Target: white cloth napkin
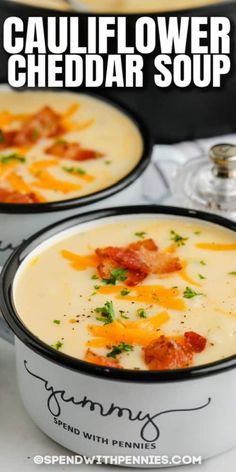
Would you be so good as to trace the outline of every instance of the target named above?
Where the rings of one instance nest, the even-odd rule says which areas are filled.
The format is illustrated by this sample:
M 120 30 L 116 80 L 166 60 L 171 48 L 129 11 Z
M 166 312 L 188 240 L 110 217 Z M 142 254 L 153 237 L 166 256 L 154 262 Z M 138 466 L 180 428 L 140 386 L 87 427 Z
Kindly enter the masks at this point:
M 223 143 L 232 144 L 236 145 L 236 133 L 228 135 L 205 139 L 201 139 L 194 141 L 186 141 L 171 145 L 156 145 L 155 147 L 151 164 L 143 176 L 143 198 L 146 203 L 167 204 L 175 205 L 177 202 L 174 195 L 171 194 L 170 186 L 172 178 L 174 179 L 176 170 L 182 165 L 190 159 L 206 157 L 207 160 L 208 151 L 213 145 Z

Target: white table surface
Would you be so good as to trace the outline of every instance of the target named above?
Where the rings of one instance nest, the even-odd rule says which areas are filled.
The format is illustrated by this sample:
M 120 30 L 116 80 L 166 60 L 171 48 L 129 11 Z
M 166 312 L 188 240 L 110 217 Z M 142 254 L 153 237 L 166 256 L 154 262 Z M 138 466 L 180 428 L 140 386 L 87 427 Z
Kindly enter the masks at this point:
M 99 472 L 118 472 L 122 469 L 108 466 L 88 466 L 56 465 L 52 466 L 42 465 L 38 466 L 33 463 L 33 457 L 36 455 L 72 455 L 72 453 L 57 444 L 51 440 L 36 427 L 24 409 L 19 396 L 17 385 L 14 351 L 14 347 L 0 338 L 0 472 L 24 472 L 42 470 L 65 471 L 74 467 L 82 472 L 94 472 L 96 469 Z M 204 472 L 236 472 L 236 448 L 218 457 L 205 461 L 202 465 L 192 466 L 187 466 L 171 469 L 180 472 L 191 472 L 195 471 Z M 206 142 L 198 142 L 195 146 L 185 143 L 174 147 L 164 146 L 157 149 L 157 155 L 164 157 L 174 154 L 178 154 L 184 156 L 185 153 L 194 157 L 199 150 L 205 147 Z M 228 141 L 236 142 L 236 135 L 229 137 Z M 156 181 L 154 186 L 156 190 Z M 150 184 L 150 176 L 148 180 Z

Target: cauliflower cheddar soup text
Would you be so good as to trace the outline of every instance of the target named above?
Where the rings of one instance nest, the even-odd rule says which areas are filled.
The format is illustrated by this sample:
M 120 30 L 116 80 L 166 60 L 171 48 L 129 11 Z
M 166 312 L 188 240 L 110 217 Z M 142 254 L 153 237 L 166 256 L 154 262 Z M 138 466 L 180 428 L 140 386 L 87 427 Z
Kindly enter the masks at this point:
M 28 329 L 40 339 L 57 350 L 79 359 L 104 366 L 140 370 L 157 370 L 183 368 L 212 362 L 236 354 L 236 237 L 234 232 L 198 220 L 147 216 L 129 218 L 117 217 L 110 223 L 108 219 L 78 226 L 53 238 L 33 252 L 23 263 L 17 274 L 14 286 L 14 299 L 17 312 Z
M 67 93 L 39 92 L 26 92 L 18 93 L 4 91 L 0 93 L 0 202 L 9 203 L 42 203 L 70 199 L 92 194 L 111 186 L 123 178 L 131 172 L 141 159 L 143 148 L 142 138 L 139 131 L 133 122 L 124 114 L 114 107 L 100 100 L 84 95 Z

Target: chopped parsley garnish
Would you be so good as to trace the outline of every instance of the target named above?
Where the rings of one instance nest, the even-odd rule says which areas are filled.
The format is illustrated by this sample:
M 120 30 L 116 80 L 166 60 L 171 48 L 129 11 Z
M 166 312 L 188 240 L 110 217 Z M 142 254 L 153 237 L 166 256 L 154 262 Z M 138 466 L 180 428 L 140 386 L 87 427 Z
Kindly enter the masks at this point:
M 58 325 L 62 322 L 59 320 L 55 319 L 54 321 L 53 319 L 53 323 Z
M 125 319 L 126 320 L 130 319 L 127 315 L 121 314 L 121 316 L 120 314 L 121 318 Z
M 36 140 L 39 138 L 39 131 L 37 129 L 33 129 L 32 132 L 32 137 L 35 141 Z
M 59 350 L 63 347 L 63 343 L 61 341 L 57 341 L 57 343 L 51 346 L 55 349 L 58 350 Z
M 97 280 L 100 278 L 95 274 L 91 276 L 91 279 L 93 280 Z
M 236 271 L 232 271 L 234 272 L 229 272 L 229 275 L 233 275 L 236 276 Z
M 85 175 L 86 173 L 87 172 L 83 169 L 79 167 L 63 167 L 63 170 L 69 173 L 77 174 L 81 175 Z
M 2 164 L 6 164 L 12 161 L 17 161 L 23 163 L 27 162 L 26 161 L 26 158 L 17 154 L 18 153 L 11 153 L 11 154 L 3 156 L 0 157 L 0 161 Z
M 183 295 L 185 299 L 191 299 L 197 296 L 203 295 L 202 293 L 198 293 L 193 290 L 192 288 L 188 287 L 186 287 L 186 288 Z
M 138 309 L 137 312 L 137 316 L 140 318 L 147 318 L 147 314 L 145 310 L 141 308 L 142 309 Z
M 194 234 L 197 235 L 201 235 L 203 233 L 200 231 L 195 231 Z
M 200 263 L 202 266 L 206 266 L 206 262 L 203 260 L 201 260 Z
M 94 285 L 94 288 L 95 290 L 99 290 L 100 286 L 101 285 Z
M 2 130 L 0 130 L 0 143 L 3 143 L 5 139 L 4 136 L 4 134 Z
M 119 269 L 113 269 L 111 272 L 112 277 L 117 281 L 123 281 L 127 280 L 127 275 L 128 271 L 125 269 L 121 269 L 117 268 Z
M 95 312 L 101 314 L 101 317 L 100 317 L 95 318 L 99 321 L 105 322 L 103 323 L 106 325 L 112 323 L 115 319 L 115 315 L 113 303 L 112 301 L 107 301 L 103 307 L 100 307 L 96 308 Z
M 120 344 L 116 346 L 112 346 L 112 351 L 106 355 L 108 356 L 106 357 L 116 359 L 117 356 L 125 352 L 129 352 L 133 351 L 133 346 L 130 345 L 125 343 L 120 343 Z
M 147 234 L 147 233 L 143 231 L 144 232 L 140 231 L 142 232 L 136 232 L 135 235 L 136 236 L 142 239 L 144 239 Z
M 104 161 L 105 165 L 110 165 L 112 161 L 108 160 Z
M 59 139 L 55 141 L 54 144 L 56 145 L 59 144 L 57 145 L 64 144 L 62 145 L 67 144 L 67 141 L 63 139 Z
M 177 246 L 181 247 L 179 246 L 184 246 L 186 242 L 189 238 L 185 237 L 183 237 L 175 232 L 176 231 L 172 230 L 170 231 L 171 235 L 171 241 L 175 242 L 177 245 Z
M 123 282 L 123 281 L 127 280 L 127 278 L 128 270 L 120 268 L 115 269 L 111 270 L 111 279 L 103 279 L 103 282 L 108 285 L 116 285 L 116 282 L 119 281 Z
M 121 290 L 120 295 L 123 296 L 127 296 L 130 292 L 127 288 L 125 288 Z
M 198 276 L 201 280 L 205 280 L 207 278 L 201 274 L 198 274 Z

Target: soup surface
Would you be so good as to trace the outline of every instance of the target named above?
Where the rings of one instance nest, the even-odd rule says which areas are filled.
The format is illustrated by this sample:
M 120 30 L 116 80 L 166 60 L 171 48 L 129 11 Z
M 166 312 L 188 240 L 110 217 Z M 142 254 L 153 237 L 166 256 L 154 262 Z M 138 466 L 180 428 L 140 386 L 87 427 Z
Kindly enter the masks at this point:
M 223 359 L 236 353 L 236 238 L 235 233 L 217 226 L 186 218 L 168 218 L 149 215 L 128 218 L 119 217 L 81 225 L 52 239 L 33 252 L 24 262 L 17 273 L 14 286 L 14 301 L 19 316 L 30 331 L 47 344 L 73 357 L 97 364 L 120 368 L 148 370 L 171 369 L 195 366 Z
M 40 8 L 52 9 L 65 11 L 70 10 L 70 6 L 66 0 L 11 0 L 12 2 L 17 3 L 24 4 L 28 6 L 32 6 Z
M 70 3 L 79 9 L 90 10 L 94 12 L 109 12 L 132 13 L 138 12 L 139 13 L 145 13 L 176 10 L 187 8 L 192 8 L 221 2 L 224 0 L 70 0 Z M 41 8 L 49 8 L 61 10 L 69 10 L 70 8 L 68 4 L 65 0 L 10 0 L 12 1 Z
M 100 100 L 84 95 L 79 94 L 44 92 L 14 92 L 0 91 L 0 202 L 11 203 L 41 203 L 75 198 L 91 194 L 111 186 L 123 178 L 134 168 L 141 158 L 143 147 L 142 138 L 139 131 L 133 122 L 124 114 L 114 107 Z
M 188 8 L 192 8 L 222 2 L 222 0 L 71 0 L 71 3 L 78 7 L 84 7 L 84 9 L 90 10 L 96 12 L 104 12 L 133 13 L 141 13 L 160 12 L 165 11 L 178 10 Z

